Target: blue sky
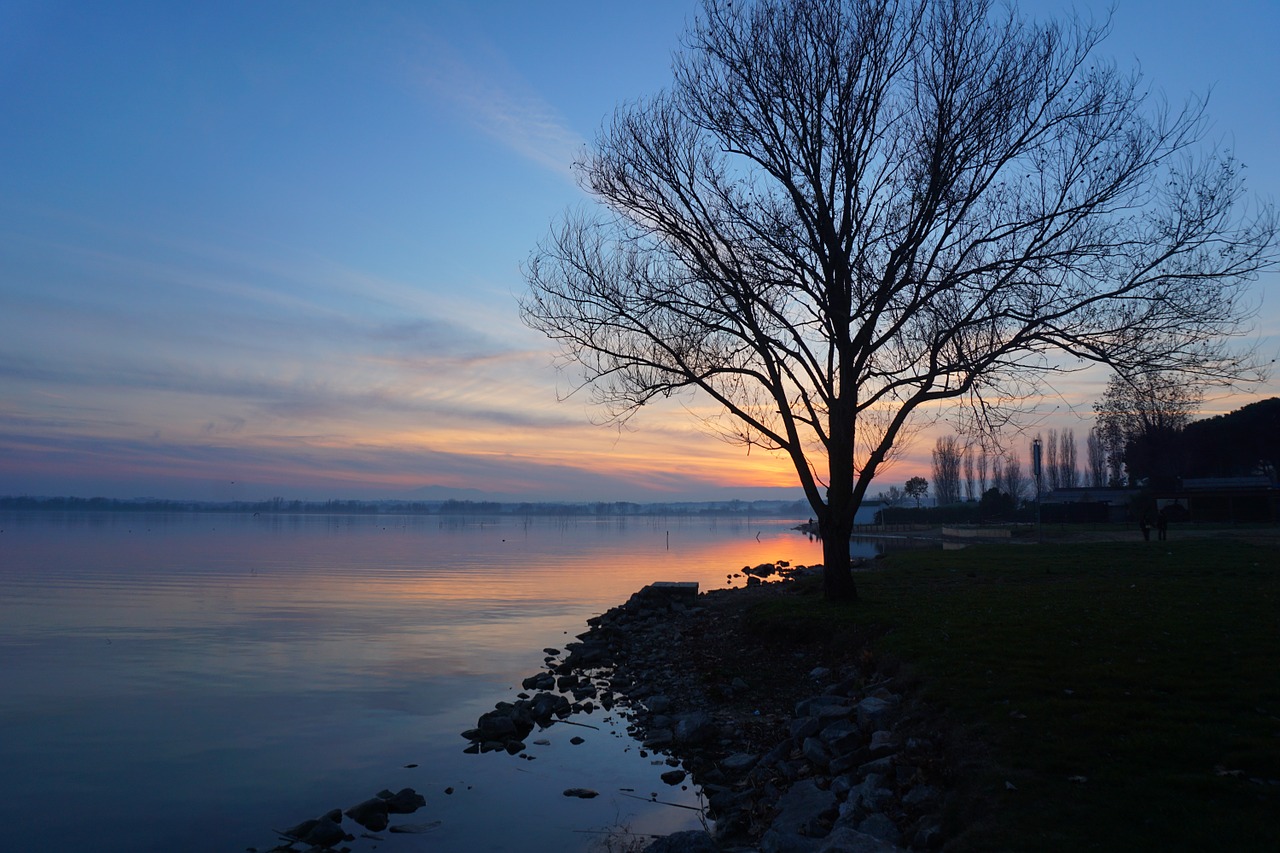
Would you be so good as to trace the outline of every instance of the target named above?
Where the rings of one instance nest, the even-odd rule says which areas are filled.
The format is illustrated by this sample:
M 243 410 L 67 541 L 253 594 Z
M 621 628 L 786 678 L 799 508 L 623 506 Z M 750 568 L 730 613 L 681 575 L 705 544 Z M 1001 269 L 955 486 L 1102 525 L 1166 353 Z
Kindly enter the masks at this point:
M 643 3 L 9 2 L 0 6 L 0 494 L 225 497 L 396 497 L 428 484 L 547 499 L 668 499 L 725 495 L 793 483 L 786 463 L 706 437 L 679 404 L 644 414 L 624 433 L 608 427 L 579 398 L 556 402 L 568 382 L 553 371 L 549 344 L 519 324 L 520 266 L 559 212 L 584 202 L 569 165 L 617 104 L 655 92 L 669 81 L 670 56 L 697 4 L 690 0 Z M 1235 147 L 1253 193 L 1280 198 L 1280 62 L 1274 48 L 1280 9 L 1272 0 L 1144 2 L 1120 2 L 1104 54 L 1140 66 L 1173 103 L 1210 88 L 1211 139 Z M 1061 387 L 1037 424 L 1088 430 L 1089 405 L 1106 379 L 1100 373 Z M 1258 285 L 1261 353 L 1270 360 L 1280 352 L 1280 301 L 1273 272 Z M 923 442 L 886 475 L 885 484 L 925 471 L 928 450 Z M 1276 376 L 1246 396 L 1212 399 L 1210 412 L 1280 393 Z M 1060 14 L 1067 5 L 1041 0 L 1021 6 L 1032 15 Z

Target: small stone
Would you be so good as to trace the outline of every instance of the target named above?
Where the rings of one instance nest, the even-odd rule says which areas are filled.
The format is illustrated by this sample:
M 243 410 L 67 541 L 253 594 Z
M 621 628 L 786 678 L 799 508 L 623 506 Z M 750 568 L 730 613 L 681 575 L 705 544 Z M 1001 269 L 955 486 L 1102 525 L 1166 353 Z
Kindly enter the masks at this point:
M 661 774 L 660 778 L 665 784 L 673 786 L 679 784 L 685 780 L 687 773 L 682 770 L 671 770 Z
M 643 853 L 718 853 L 719 847 L 704 830 L 688 830 L 655 839 L 643 849 Z
M 901 843 L 902 839 L 901 833 L 891 819 L 883 813 L 872 813 L 857 826 L 859 832 L 881 840 L 890 844 L 897 845 Z
M 929 785 L 918 785 L 910 790 L 902 799 L 903 804 L 909 806 L 927 806 L 939 800 L 941 795 L 937 789 Z
M 587 788 L 568 788 L 562 794 L 567 797 L 574 797 L 584 799 L 590 799 L 598 796 L 598 792 Z
M 570 743 L 574 745 L 579 745 L 585 742 L 585 739 L 579 736 L 575 736 L 570 739 Z
M 656 729 L 649 731 L 645 740 L 643 746 L 651 750 L 659 750 L 670 746 L 674 743 L 675 739 L 673 732 L 669 729 Z
M 724 759 L 721 763 L 722 769 L 726 772 L 735 775 L 739 775 L 748 772 L 758 761 L 758 756 L 739 752 L 731 755 Z

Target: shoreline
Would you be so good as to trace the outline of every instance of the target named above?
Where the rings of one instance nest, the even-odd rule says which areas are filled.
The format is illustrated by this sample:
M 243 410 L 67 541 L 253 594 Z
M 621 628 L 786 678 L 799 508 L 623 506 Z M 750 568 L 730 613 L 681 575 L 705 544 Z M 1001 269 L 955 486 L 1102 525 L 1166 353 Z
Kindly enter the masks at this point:
M 626 720 L 628 733 L 647 751 L 671 767 L 661 778 L 668 786 L 697 786 L 705 798 L 705 828 L 658 839 L 642 848 L 649 853 L 728 850 L 785 853 L 937 849 L 956 830 L 944 816 L 955 811 L 954 779 L 945 731 L 891 662 L 874 660 L 863 642 L 847 642 L 851 638 L 773 636 L 749 617 L 751 608 L 779 596 L 821 596 L 819 585 L 807 582 L 821 569 L 779 565 L 751 569 L 748 586 L 699 592 L 694 584 L 647 585 L 623 603 L 587 621 L 588 629 L 556 655 L 547 654 L 545 670 L 525 680 L 518 702 L 502 702 L 463 735 L 473 742 L 467 751 L 523 753 L 532 732 L 595 704 Z M 768 583 L 757 582 L 761 573 L 782 578 Z

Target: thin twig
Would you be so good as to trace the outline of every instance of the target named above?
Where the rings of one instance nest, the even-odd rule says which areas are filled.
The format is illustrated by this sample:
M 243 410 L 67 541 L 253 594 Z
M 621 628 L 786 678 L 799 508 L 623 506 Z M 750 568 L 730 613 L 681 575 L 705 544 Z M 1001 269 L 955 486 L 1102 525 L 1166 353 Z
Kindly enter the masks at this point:
M 658 800 L 653 798 L 642 797 L 637 795 L 622 793 L 623 796 L 632 798 L 646 802 L 665 805 L 680 808 L 696 811 L 700 813 L 704 811 L 703 806 L 694 806 Z
M 600 731 L 599 727 L 593 725 L 582 723 L 566 720 L 555 719 L 551 720 L 552 725 L 556 723 L 580 726 L 598 731 Z

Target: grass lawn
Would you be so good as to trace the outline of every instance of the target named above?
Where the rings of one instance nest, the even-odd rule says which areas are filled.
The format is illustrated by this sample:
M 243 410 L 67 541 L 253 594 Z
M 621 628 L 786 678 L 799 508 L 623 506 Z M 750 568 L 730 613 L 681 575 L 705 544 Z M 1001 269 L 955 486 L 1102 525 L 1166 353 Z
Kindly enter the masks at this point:
M 974 546 L 963 550 L 900 552 L 857 577 L 861 602 L 843 606 L 794 599 L 770 603 L 752 617 L 763 622 L 804 622 L 843 637 L 878 635 L 874 649 L 902 660 L 921 681 L 924 695 L 987 750 L 964 781 L 975 797 L 975 813 L 960 817 L 971 829 L 955 841 L 956 849 L 1048 851 L 1113 850 L 1280 850 L 1280 553 L 1274 545 L 1215 539 Z

